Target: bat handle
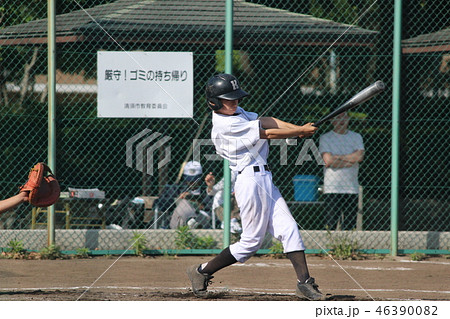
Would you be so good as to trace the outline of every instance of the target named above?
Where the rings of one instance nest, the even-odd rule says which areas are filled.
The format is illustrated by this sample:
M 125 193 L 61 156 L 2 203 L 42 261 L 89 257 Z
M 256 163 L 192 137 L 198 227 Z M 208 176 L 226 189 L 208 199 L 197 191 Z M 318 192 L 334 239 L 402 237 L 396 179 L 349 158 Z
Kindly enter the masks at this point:
M 289 138 L 286 138 L 286 143 L 289 145 L 296 145 L 296 141 L 301 139 L 298 137 L 293 137 Z M 323 122 L 324 121 L 321 120 L 317 121 L 318 122 L 312 124 L 312 126 L 317 127 L 319 127 Z
M 322 124 L 323 124 L 324 121 L 321 119 L 318 120 L 318 121 L 312 124 L 313 125 L 311 126 L 318 127 Z

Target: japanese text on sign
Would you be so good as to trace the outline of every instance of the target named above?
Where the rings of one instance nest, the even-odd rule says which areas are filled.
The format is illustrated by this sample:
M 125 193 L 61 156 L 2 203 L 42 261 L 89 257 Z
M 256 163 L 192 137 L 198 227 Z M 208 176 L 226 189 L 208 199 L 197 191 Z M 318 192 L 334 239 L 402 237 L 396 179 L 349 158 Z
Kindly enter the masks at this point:
M 148 71 L 144 70 L 128 70 L 107 69 L 105 72 L 105 81 L 121 81 L 119 80 L 128 81 L 126 80 L 135 81 L 165 81 L 163 82 L 172 81 L 186 81 L 188 77 L 188 72 L 185 70 L 175 70 L 171 71 L 151 70 Z

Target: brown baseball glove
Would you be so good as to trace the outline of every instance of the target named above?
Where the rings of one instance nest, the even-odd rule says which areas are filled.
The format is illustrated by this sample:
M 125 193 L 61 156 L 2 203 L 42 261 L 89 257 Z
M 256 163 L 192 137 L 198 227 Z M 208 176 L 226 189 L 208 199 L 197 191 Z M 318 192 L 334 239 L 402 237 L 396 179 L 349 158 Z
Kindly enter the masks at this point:
M 41 207 L 45 207 L 53 205 L 59 198 L 60 194 L 60 187 L 58 182 L 53 174 L 51 170 L 46 164 L 42 163 L 37 163 L 31 170 L 28 177 L 28 181 L 24 185 L 20 187 L 20 192 L 29 192 L 28 199 L 29 203 L 35 206 Z

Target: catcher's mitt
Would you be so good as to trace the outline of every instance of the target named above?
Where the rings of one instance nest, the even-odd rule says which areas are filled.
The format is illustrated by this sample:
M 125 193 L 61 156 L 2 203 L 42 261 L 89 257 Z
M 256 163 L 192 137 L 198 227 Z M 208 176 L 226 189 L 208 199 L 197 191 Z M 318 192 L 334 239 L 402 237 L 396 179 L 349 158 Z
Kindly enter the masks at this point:
M 29 203 L 35 206 L 41 207 L 45 207 L 53 205 L 59 198 L 60 194 L 60 187 L 58 182 L 53 174 L 51 170 L 46 164 L 42 163 L 37 163 L 31 170 L 28 177 L 28 181 L 20 188 L 20 192 L 29 191 L 28 199 Z

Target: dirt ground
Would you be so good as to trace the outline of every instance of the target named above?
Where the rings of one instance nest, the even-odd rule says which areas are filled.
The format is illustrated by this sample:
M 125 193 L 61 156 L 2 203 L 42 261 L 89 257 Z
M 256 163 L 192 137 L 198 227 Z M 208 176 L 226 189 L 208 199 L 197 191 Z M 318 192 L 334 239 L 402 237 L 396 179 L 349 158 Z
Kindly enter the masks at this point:
M 94 300 L 99 301 L 180 301 L 199 300 L 190 292 L 190 284 L 184 270 L 190 265 L 208 261 L 212 256 L 147 257 L 113 256 L 105 257 L 101 256 L 88 259 L 40 260 L 22 260 L 0 259 L 0 301 L 48 301 Z M 442 257 L 434 257 L 418 262 L 412 262 L 408 256 L 400 257 L 371 258 L 363 260 L 351 261 L 332 260 L 328 258 L 307 255 L 311 274 L 319 285 L 319 289 L 327 295 L 327 300 L 347 301 L 422 300 L 450 300 L 450 259 Z M 295 295 L 295 273 L 288 259 L 274 259 L 262 256 L 255 256 L 243 264 L 235 264 L 216 273 L 212 284 L 209 288 L 210 294 L 207 300 L 236 301 L 281 301 L 300 300 Z

